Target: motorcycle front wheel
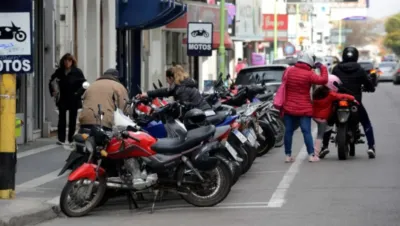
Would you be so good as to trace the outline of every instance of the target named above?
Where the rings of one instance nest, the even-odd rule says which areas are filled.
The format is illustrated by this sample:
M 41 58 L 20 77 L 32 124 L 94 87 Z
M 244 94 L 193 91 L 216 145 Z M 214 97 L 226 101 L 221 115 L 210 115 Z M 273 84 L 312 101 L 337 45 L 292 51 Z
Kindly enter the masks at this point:
M 99 205 L 104 195 L 107 188 L 106 183 L 106 179 L 100 176 L 93 186 L 91 193 L 87 199 L 86 196 L 89 186 L 91 180 L 84 179 L 73 181 L 68 181 L 64 187 L 61 194 L 60 199 L 60 209 L 66 216 L 71 217 L 81 217 L 86 215 L 92 210 Z
M 214 206 L 218 204 L 224 200 L 229 194 L 231 189 L 232 179 L 231 173 L 229 168 L 226 164 L 220 163 L 214 169 L 207 171 L 199 171 L 201 175 L 205 181 L 202 182 L 193 172 L 184 165 L 182 165 L 178 170 L 178 177 L 182 182 L 182 186 L 188 189 L 189 193 L 181 196 L 186 202 L 195 206 L 200 207 L 209 207 Z M 189 183 L 185 183 L 185 181 L 190 181 Z

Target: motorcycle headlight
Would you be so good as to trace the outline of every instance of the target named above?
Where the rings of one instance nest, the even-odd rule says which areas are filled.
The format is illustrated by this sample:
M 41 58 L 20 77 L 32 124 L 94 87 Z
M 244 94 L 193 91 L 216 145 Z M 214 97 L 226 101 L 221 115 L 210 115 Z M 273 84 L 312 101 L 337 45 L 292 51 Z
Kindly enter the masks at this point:
M 95 146 L 93 138 L 92 137 L 88 139 L 85 141 L 85 146 L 87 151 L 91 153 L 95 150 Z

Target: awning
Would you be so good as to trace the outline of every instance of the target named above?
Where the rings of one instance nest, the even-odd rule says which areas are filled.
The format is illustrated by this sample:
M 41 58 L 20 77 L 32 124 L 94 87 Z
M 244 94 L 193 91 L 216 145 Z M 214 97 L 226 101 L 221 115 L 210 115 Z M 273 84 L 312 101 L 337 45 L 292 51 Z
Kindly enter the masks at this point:
M 145 1 L 128 1 L 125 4 L 123 1 L 119 1 L 117 5 L 117 29 L 152 29 L 164 26 L 185 14 L 187 10 L 187 6 L 174 0 L 147 0 Z
M 233 49 L 233 43 L 231 38 L 228 32 L 225 32 L 224 39 L 224 44 L 226 49 Z M 213 32 L 213 49 L 218 49 L 218 48 L 220 44 L 220 32 Z M 185 46 L 187 43 L 187 37 L 185 36 L 182 41 Z

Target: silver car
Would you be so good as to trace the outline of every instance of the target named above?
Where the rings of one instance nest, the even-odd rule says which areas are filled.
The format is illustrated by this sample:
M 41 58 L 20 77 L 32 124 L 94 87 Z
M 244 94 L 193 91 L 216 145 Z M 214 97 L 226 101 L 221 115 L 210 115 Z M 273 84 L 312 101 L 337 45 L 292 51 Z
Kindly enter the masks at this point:
M 395 81 L 395 76 L 399 69 L 399 65 L 397 62 L 391 61 L 386 61 L 379 64 L 379 69 L 381 73 L 381 74 L 379 77 L 379 81 Z

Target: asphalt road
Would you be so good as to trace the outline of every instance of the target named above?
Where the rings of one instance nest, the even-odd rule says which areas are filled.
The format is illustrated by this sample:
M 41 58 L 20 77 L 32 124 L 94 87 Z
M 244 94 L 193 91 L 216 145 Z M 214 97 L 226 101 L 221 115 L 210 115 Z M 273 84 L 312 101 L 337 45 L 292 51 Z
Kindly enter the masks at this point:
M 380 84 L 375 94 L 365 94 L 364 101 L 374 127 L 377 145 L 377 159 L 367 159 L 366 146 L 362 144 L 357 146 L 356 158 L 338 162 L 334 144 L 331 145 L 331 153 L 322 162 L 312 163 L 304 161 L 305 153 L 301 134 L 296 134 L 293 150 L 298 156 L 294 164 L 285 164 L 283 150 L 276 149 L 266 156 L 257 159 L 253 167 L 232 189 L 231 193 L 223 203 L 213 208 L 194 208 L 179 200 L 166 200 L 156 204 L 157 209 L 154 214 L 149 214 L 149 204 L 141 205 L 141 210 L 129 211 L 126 200 L 115 200 L 86 217 L 73 219 L 62 218 L 41 224 L 43 226 L 84 225 L 106 226 L 111 225 L 149 225 L 154 226 L 177 225 L 190 225 L 194 226 L 213 225 L 230 226 L 241 225 L 252 226 L 276 225 L 283 226 L 301 225 L 348 226 L 400 226 L 400 152 L 399 148 L 400 120 L 400 86 L 394 86 L 390 83 Z M 19 159 L 17 179 L 20 188 L 24 187 L 26 191 L 18 192 L 18 196 L 32 196 L 52 199 L 59 195 L 66 178 L 57 178 L 54 172 L 60 168 L 69 152 L 57 148 L 24 157 Z

